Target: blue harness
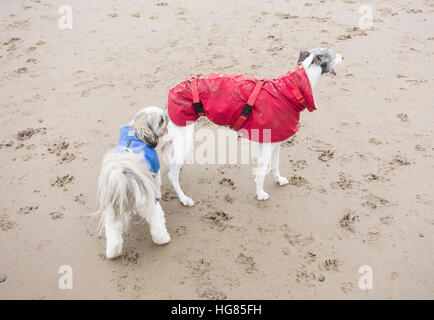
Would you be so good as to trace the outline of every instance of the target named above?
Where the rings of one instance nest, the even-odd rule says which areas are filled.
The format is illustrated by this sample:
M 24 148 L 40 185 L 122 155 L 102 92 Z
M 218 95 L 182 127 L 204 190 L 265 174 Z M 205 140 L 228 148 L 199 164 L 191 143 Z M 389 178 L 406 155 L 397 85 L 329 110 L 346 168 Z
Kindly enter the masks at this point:
M 132 126 L 125 126 L 120 129 L 120 135 L 118 145 L 118 151 L 124 152 L 126 148 L 130 149 L 134 153 L 143 153 L 144 157 L 142 161 L 148 166 L 149 170 L 155 174 L 159 172 L 160 166 L 158 155 L 155 149 L 150 147 L 145 143 L 141 140 L 137 139 L 131 127 Z

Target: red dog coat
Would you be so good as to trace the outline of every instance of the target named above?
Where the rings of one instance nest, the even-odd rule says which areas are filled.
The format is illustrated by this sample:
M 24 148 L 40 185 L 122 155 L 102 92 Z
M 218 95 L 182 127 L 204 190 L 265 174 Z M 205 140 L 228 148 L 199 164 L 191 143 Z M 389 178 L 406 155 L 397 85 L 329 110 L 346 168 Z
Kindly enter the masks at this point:
M 232 75 L 210 74 L 188 79 L 169 90 L 168 113 L 171 121 L 178 126 L 184 126 L 195 121 L 202 115 L 206 115 L 209 120 L 218 125 L 229 126 L 238 132 L 242 136 L 256 142 L 279 142 L 287 139 L 297 132 L 300 113 L 306 108 L 311 112 L 316 109 L 309 80 L 304 69 L 301 64 L 293 70 L 275 79 L 267 79 L 259 80 L 241 75 Z M 194 108 L 201 104 L 199 110 Z

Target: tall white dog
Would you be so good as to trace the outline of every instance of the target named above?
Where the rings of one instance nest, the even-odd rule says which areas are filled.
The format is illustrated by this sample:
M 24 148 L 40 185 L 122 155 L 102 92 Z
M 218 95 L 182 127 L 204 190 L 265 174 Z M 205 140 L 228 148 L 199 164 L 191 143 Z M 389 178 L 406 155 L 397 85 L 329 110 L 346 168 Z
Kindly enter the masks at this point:
M 152 238 L 155 243 L 161 245 L 170 242 L 170 236 L 165 225 L 165 216 L 158 200 L 161 195 L 160 191 L 161 179 L 159 170 L 160 166 L 157 154 L 155 150 L 159 140 L 167 131 L 167 124 L 162 110 L 157 107 L 148 107 L 139 111 L 129 125 L 121 128 L 118 147 L 107 152 L 104 157 L 98 183 L 97 197 L 99 204 L 98 212 L 101 216 L 100 225 L 100 232 L 105 228 L 106 244 L 106 257 L 110 259 L 115 258 L 121 255 L 123 242 L 122 233 L 127 230 L 132 217 L 136 215 L 149 224 Z
M 181 108 L 171 112 L 169 104 L 168 120 L 168 132 L 173 144 L 173 148 L 166 148 L 167 152 L 172 152 L 173 156 L 167 156 L 171 161 L 168 176 L 182 204 L 189 206 L 195 205 L 193 199 L 185 195 L 179 184 L 179 172 L 194 142 L 194 122 L 197 117 L 191 116 L 191 112 L 187 115 L 193 118 L 193 123 L 182 126 L 176 125 L 173 120 L 178 114 L 185 113 L 183 105 L 189 105 L 184 101 L 178 101 L 187 95 L 184 92 L 173 100 L 181 106 Z M 336 75 L 333 68 L 341 64 L 343 57 L 332 50 L 321 48 L 300 52 L 298 63 L 298 67 L 303 68 L 308 79 L 310 86 L 309 91 L 315 86 L 322 74 L 331 73 L 329 74 Z M 280 185 L 288 184 L 288 178 L 280 176 L 279 165 L 280 142 L 274 143 L 260 143 L 258 161 L 258 166 L 255 180 L 256 184 L 256 194 L 258 200 L 268 200 L 269 194 L 263 190 L 265 177 L 271 169 L 275 180 Z M 209 108 L 212 93 L 206 92 L 200 99 L 203 97 L 208 100 L 202 104 L 202 110 L 196 111 L 198 116 L 205 114 L 209 119 L 208 111 L 210 115 L 213 111 Z M 195 100 L 194 95 L 194 90 L 196 90 L 196 97 L 202 93 L 197 93 L 197 83 L 193 86 L 194 82 L 199 80 L 193 80 L 190 85 L 183 83 L 180 90 L 188 86 L 189 94 L 194 97 L 190 100 Z M 196 101 L 192 101 L 194 105 L 202 102 L 197 98 Z M 201 88 L 209 86 L 210 80 Z M 214 92 L 220 92 L 219 89 L 214 88 Z M 213 80 L 218 76 L 212 74 Z M 255 111 L 255 107 L 251 106 L 251 110 Z M 248 118 L 250 113 L 246 113 Z M 213 122 L 219 123 L 210 119 Z M 307 88 L 300 88 L 303 90 Z

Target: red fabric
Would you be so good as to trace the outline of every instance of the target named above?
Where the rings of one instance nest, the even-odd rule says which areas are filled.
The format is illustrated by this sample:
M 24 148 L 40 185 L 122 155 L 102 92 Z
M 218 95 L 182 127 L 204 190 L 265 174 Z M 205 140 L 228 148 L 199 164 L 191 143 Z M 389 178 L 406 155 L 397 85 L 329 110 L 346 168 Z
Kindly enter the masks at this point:
M 253 108 L 257 98 L 264 83 L 264 81 L 257 81 L 256 85 L 247 102 L 246 107 L 251 108 Z M 237 121 L 232 127 L 232 129 L 237 131 L 242 128 L 249 115 L 248 113 L 243 110 L 243 112 L 241 112 L 240 116 Z
M 302 65 L 298 65 L 295 69 L 275 79 L 264 79 L 265 83 L 259 93 L 251 113 L 238 133 L 242 136 L 256 142 L 278 142 L 286 140 L 297 132 L 300 113 L 306 108 L 311 112 L 316 109 L 309 81 Z M 217 125 L 233 127 L 239 118 L 242 110 L 259 80 L 239 75 L 210 74 L 192 79 L 197 79 L 199 97 L 203 104 L 205 113 L 208 119 Z M 168 113 L 171 120 L 176 126 L 185 126 L 189 123 L 196 121 L 198 117 L 193 106 L 193 98 L 191 88 L 191 79 L 187 79 L 170 90 L 168 100 Z M 263 129 L 272 129 L 267 132 Z

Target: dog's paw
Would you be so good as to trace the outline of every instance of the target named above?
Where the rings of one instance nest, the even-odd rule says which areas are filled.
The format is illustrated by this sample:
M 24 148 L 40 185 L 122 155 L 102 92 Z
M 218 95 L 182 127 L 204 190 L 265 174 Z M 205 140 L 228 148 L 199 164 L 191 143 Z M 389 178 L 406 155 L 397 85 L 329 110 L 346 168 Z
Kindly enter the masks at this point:
M 264 191 L 259 194 L 257 194 L 257 199 L 263 201 L 261 200 L 265 200 L 269 199 L 270 195 L 269 197 L 269 194 Z
M 193 206 L 194 204 L 194 200 L 189 197 L 185 196 L 184 197 L 180 199 L 181 203 L 185 206 Z
M 277 183 L 281 186 L 285 185 L 289 183 L 288 179 L 285 177 L 276 177 L 275 179 Z
M 107 241 L 106 250 L 106 258 L 109 259 L 113 259 L 118 257 L 122 255 L 122 242 L 116 241 Z
M 152 239 L 155 244 L 159 245 L 163 245 L 168 243 L 169 241 L 170 243 L 171 238 L 169 234 L 166 230 L 160 232 L 152 234 Z

